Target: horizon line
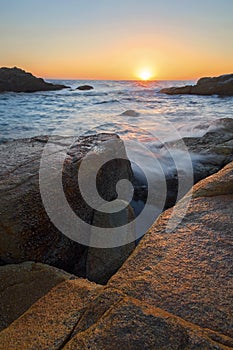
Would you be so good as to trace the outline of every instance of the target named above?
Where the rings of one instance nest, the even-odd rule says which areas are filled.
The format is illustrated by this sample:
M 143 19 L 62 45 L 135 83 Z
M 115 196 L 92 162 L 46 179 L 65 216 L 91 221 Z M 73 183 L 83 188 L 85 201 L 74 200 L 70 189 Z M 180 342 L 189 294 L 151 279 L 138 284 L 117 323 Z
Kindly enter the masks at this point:
M 160 81 L 193 81 L 201 78 L 187 78 L 181 79 L 183 78 L 176 79 L 172 78 L 172 79 L 167 78 L 159 79 L 151 79 L 147 80 L 137 79 L 110 79 L 98 78 L 100 79 L 94 78 L 69 78 L 47 77 L 43 77 L 43 79 L 52 80 L 65 80 L 76 81 L 76 80 L 83 81 L 114 81 L 139 81 L 145 83 Z

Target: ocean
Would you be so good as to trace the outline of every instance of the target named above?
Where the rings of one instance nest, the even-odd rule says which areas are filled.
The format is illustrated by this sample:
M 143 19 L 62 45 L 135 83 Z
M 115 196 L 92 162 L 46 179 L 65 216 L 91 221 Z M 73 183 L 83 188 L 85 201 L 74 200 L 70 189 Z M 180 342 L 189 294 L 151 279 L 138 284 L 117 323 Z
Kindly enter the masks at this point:
M 233 97 L 205 96 L 192 96 L 184 95 L 170 96 L 158 93 L 161 88 L 171 86 L 181 86 L 185 84 L 194 84 L 194 81 L 153 81 L 149 82 L 131 81 L 104 81 L 54 80 L 50 82 L 65 84 L 71 88 L 58 91 L 27 93 L 0 93 L 0 142 L 8 141 L 13 139 L 24 138 L 40 135 L 60 134 L 77 136 L 101 132 L 115 132 L 125 139 L 133 139 L 147 144 L 152 150 L 158 139 L 165 141 L 187 136 L 202 136 L 216 119 L 233 117 Z M 91 84 L 95 89 L 88 91 L 80 91 L 75 89 L 82 84 Z

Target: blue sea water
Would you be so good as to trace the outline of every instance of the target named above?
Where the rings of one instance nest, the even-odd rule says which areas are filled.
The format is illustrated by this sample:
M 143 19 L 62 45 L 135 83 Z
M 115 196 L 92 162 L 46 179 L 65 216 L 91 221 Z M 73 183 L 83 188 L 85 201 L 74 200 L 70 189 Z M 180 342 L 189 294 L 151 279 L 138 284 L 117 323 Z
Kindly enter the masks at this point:
M 28 93 L 0 93 L 0 142 L 14 139 L 30 137 L 45 134 L 79 135 L 100 132 L 115 132 L 124 138 L 136 139 L 141 142 L 153 143 L 158 137 L 164 141 L 185 136 L 201 136 L 206 132 L 213 121 L 222 118 L 233 118 L 233 97 L 203 96 L 193 96 L 183 95 L 169 96 L 158 92 L 161 88 L 171 86 L 180 86 L 188 83 L 192 84 L 196 82 L 178 81 L 156 81 L 150 82 L 128 81 L 64 81 L 55 81 L 71 87 L 60 91 Z M 75 88 L 83 84 L 91 84 L 95 89 L 88 91 L 80 91 Z M 131 109 L 137 113 L 125 112 Z M 177 132 L 174 134 L 174 127 Z
M 233 97 L 176 95 L 172 96 L 159 93 L 160 89 L 164 87 L 192 84 L 196 82 L 178 81 L 156 81 L 143 83 L 138 81 L 76 81 L 51 81 L 64 84 L 70 88 L 59 91 L 28 93 L 0 93 L 0 143 L 15 139 L 44 135 L 76 136 L 93 134 L 102 132 L 116 133 L 123 139 L 130 142 L 130 147 L 126 147 L 127 155 L 131 162 L 137 183 L 157 190 L 158 193 L 166 194 L 165 174 L 174 174 L 174 168 L 181 175 L 179 185 L 178 200 L 193 186 L 193 170 L 192 165 L 200 155 L 192 155 L 192 161 L 186 151 L 173 150 L 172 154 L 163 146 L 164 142 L 192 136 L 199 137 L 218 125 L 215 121 L 224 118 L 233 118 Z M 150 206 L 149 215 L 146 221 L 150 225 L 161 212 L 166 196 L 161 199 L 159 195 L 154 204 Z M 144 202 L 140 199 L 131 203 L 137 217 L 144 207 Z M 79 85 L 90 84 L 95 88 L 89 91 L 81 91 L 76 89 Z M 137 231 L 141 232 L 140 224 Z

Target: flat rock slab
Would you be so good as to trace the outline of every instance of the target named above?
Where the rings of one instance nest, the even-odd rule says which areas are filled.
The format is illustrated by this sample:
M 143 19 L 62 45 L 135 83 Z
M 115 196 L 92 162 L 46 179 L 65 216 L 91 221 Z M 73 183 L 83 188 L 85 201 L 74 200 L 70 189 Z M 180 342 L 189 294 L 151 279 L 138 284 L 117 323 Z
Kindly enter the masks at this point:
M 151 229 L 144 237 L 136 249 L 122 267 L 110 280 L 108 285 L 121 290 L 130 296 L 160 308 L 202 327 L 218 331 L 226 335 L 232 336 L 233 310 L 232 294 L 233 282 L 232 273 L 233 269 L 232 254 L 233 190 L 233 163 L 230 163 L 226 168 L 195 185 L 193 191 L 193 196 L 186 214 L 183 220 L 173 232 L 166 231 L 173 209 L 169 209 L 159 218 Z M 176 214 L 178 218 L 183 215 L 182 202 L 186 206 L 185 198 L 176 205 Z M 186 195 L 192 197 L 191 193 Z
M 38 263 L 30 262 L 24 262 L 26 263 L 8 265 L 0 267 L 0 278 L 1 282 L 0 291 L 0 330 L 6 327 L 25 312 L 28 308 L 55 286 L 60 283 L 66 280 L 75 277 L 67 273 L 54 267 Z
M 21 318 L 17 320 L 9 327 L 0 333 L 0 349 L 25 349 L 30 350 L 35 349 L 42 350 L 46 349 L 57 350 L 62 349 L 71 350 L 82 349 L 107 350 L 114 349 L 118 350 L 130 349 L 135 350 L 164 349 L 191 349 L 229 349 L 233 344 L 232 339 L 216 332 L 204 329 L 142 301 L 137 300 L 126 295 L 120 291 L 110 288 L 103 288 L 84 280 L 79 279 L 62 283 L 56 287 L 32 306 Z
M 82 331 L 76 335 L 72 336 L 70 341 L 62 349 L 71 350 L 81 349 L 86 350 L 90 349 L 95 350 L 134 350 L 175 349 L 179 350 L 183 349 L 187 350 L 196 349 L 230 349 L 233 344 L 232 340 L 217 333 L 202 329 L 162 310 L 140 301 L 129 297 L 124 297 L 119 299 L 97 322 L 84 331 Z

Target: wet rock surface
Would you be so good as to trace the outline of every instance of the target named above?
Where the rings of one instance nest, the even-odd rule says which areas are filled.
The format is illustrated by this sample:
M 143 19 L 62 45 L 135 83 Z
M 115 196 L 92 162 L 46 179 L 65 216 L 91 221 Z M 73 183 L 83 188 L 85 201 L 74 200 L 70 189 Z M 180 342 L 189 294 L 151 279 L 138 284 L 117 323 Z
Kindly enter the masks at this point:
M 12 68 L 2 67 L 0 70 L 0 92 L 30 92 L 43 91 L 60 90 L 68 87 L 67 86 L 45 82 L 42 78 L 38 78 L 27 72 L 21 69 L 16 67 Z
M 161 151 L 166 150 L 177 152 L 180 152 L 181 165 L 180 170 L 184 172 L 184 176 L 190 176 L 191 174 L 186 174 L 187 170 L 182 162 L 182 156 L 188 151 L 192 162 L 193 181 L 194 184 L 203 179 L 215 173 L 221 169 L 227 164 L 233 160 L 233 119 L 229 118 L 223 118 L 212 122 L 207 131 L 202 137 L 186 137 L 180 140 L 165 143 Z M 177 198 L 178 186 L 179 180 L 177 176 L 177 169 L 172 164 L 168 172 L 165 171 L 168 191 L 165 209 L 169 208 L 175 204 Z M 169 162 L 169 153 L 167 158 Z
M 226 75 L 222 75 L 217 77 L 209 78 L 207 77 L 199 79 L 196 85 L 192 86 L 193 85 L 189 85 L 182 87 L 175 87 L 165 88 L 159 91 L 163 93 L 171 95 L 182 94 L 206 95 L 212 95 L 229 96 L 233 96 L 233 74 L 228 74 Z
M 17 320 L 0 333 L 0 349 L 102 349 L 139 349 L 182 349 L 186 350 L 207 349 L 233 349 L 232 320 L 232 297 L 231 292 L 233 284 L 232 271 L 232 237 L 233 161 L 219 172 L 196 184 L 193 188 L 175 207 L 177 221 L 183 214 L 183 203 L 187 211 L 183 220 L 172 232 L 167 232 L 168 222 L 172 218 L 173 208 L 164 212 L 143 238 L 140 243 L 122 267 L 110 280 L 106 286 L 100 286 L 82 279 L 68 280 L 55 287 L 37 302 Z M 187 209 L 187 199 L 191 200 Z
M 125 116 L 136 117 L 140 116 L 140 113 L 136 112 L 138 111 L 132 110 L 127 110 L 120 115 Z

